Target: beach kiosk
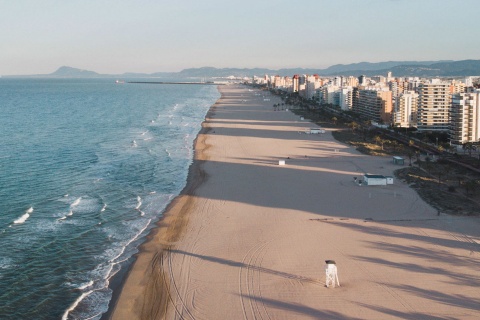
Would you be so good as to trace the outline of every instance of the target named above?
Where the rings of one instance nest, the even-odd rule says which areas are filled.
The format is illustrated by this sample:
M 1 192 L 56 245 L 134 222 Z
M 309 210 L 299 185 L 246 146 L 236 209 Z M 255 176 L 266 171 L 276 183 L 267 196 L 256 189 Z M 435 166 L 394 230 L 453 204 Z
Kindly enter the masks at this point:
M 364 177 L 365 185 L 370 186 L 375 185 L 379 185 L 386 186 L 387 184 L 387 177 L 386 177 L 382 175 L 369 174 L 365 174 Z
M 404 165 L 404 158 L 397 156 L 393 156 L 393 164 L 402 165 Z
M 325 133 L 325 130 L 321 128 L 308 128 L 310 129 L 306 129 L 306 133 L 309 134 L 316 134 Z

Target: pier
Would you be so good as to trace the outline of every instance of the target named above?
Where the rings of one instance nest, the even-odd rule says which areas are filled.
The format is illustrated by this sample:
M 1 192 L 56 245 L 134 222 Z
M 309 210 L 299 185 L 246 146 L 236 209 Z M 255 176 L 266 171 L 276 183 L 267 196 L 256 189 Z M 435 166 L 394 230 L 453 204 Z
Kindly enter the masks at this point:
M 172 84 L 191 85 L 225 85 L 225 83 L 215 82 L 175 82 L 167 81 L 169 82 L 157 81 L 128 81 L 127 83 L 146 84 Z

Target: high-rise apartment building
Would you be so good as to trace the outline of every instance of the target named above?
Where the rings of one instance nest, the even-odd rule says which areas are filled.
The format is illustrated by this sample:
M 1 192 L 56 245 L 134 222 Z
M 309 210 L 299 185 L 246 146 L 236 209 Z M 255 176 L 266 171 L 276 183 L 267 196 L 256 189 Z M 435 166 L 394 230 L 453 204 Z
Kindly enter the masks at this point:
M 352 109 L 353 88 L 351 87 L 344 87 L 339 89 L 339 105 L 341 109 L 342 110 L 347 111 Z
M 407 128 L 410 127 L 416 127 L 417 125 L 418 94 L 413 91 L 407 91 L 401 94 L 400 94 L 396 101 L 396 106 L 394 114 L 394 125 Z
M 418 99 L 417 126 L 419 131 L 449 131 L 449 116 L 451 104 L 450 84 L 436 80 L 432 80 L 429 82 L 420 83 L 417 88 L 419 96 Z
M 387 90 L 360 89 L 357 94 L 354 111 L 360 114 L 363 118 L 374 121 L 390 124 L 392 115 L 392 92 Z
M 480 136 L 480 90 L 477 90 L 472 93 L 461 93 L 453 95 L 452 99 L 451 118 L 451 122 L 449 134 L 451 143 L 455 145 L 461 145 L 467 142 L 479 142 Z

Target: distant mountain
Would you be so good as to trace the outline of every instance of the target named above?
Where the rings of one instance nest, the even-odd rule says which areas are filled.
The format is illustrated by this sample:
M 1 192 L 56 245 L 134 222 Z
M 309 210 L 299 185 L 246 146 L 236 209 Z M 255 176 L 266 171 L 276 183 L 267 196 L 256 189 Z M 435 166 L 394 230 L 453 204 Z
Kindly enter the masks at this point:
M 386 69 L 378 70 L 353 70 L 340 73 L 339 75 L 361 75 L 363 74 L 367 76 L 382 75 L 386 75 L 390 70 L 393 76 L 398 77 L 460 77 L 480 75 L 480 60 L 464 60 L 462 61 L 453 61 L 441 62 L 430 64 L 412 64 L 400 65 Z
M 232 75 L 239 77 L 261 76 L 266 74 L 270 75 L 291 76 L 298 74 L 317 74 L 321 76 L 335 76 L 350 75 L 355 76 L 364 75 L 368 76 L 381 75 L 386 76 L 387 72 L 391 71 L 393 76 L 400 77 L 412 76 L 421 77 L 444 77 L 480 75 L 480 60 L 471 60 L 455 61 L 446 60 L 442 61 L 394 61 L 374 63 L 364 62 L 345 65 L 335 65 L 325 69 L 303 68 L 292 68 L 275 70 L 260 68 L 250 69 L 224 68 L 220 69 L 211 67 L 184 69 L 176 75 L 183 77 L 226 77 Z
M 346 72 L 350 72 L 353 70 L 369 71 L 389 69 L 397 66 L 408 65 L 430 65 L 436 63 L 443 62 L 445 61 L 422 61 L 424 62 L 416 61 L 389 61 L 387 62 L 381 62 L 377 63 L 363 62 L 344 65 L 345 64 L 339 64 L 331 66 L 323 71 L 327 74 L 333 74 Z
M 375 63 L 363 62 L 343 65 L 341 64 L 331 66 L 325 69 L 305 68 L 290 68 L 275 70 L 264 68 L 217 68 L 213 67 L 191 68 L 185 69 L 179 72 L 158 72 L 149 74 L 143 73 L 105 74 L 101 74 L 91 71 L 64 66 L 50 74 L 26 76 L 3 76 L 6 77 L 34 77 L 79 78 L 166 78 L 214 78 L 234 76 L 237 77 L 247 77 L 269 75 L 292 76 L 295 74 L 317 74 L 321 76 L 338 76 L 347 75 L 358 76 L 363 74 L 367 76 L 382 75 L 386 75 L 390 70 L 395 77 L 417 76 L 415 77 L 458 77 L 465 76 L 480 75 L 480 60 L 469 60 L 455 61 L 445 60 L 443 61 L 392 61 Z
M 101 75 L 93 71 L 84 70 L 70 67 L 66 66 L 61 66 L 58 70 L 48 75 L 54 77 L 76 78 L 96 77 L 101 76 Z

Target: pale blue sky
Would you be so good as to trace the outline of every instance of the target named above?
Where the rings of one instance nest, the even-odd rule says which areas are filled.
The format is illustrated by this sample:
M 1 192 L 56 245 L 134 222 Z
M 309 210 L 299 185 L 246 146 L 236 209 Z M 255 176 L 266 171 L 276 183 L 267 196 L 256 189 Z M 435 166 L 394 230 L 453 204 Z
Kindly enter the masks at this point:
M 247 68 L 260 67 L 273 68 L 304 67 L 321 68 L 340 63 L 344 64 L 364 61 L 375 62 L 394 60 L 449 60 L 480 59 L 480 0 L 279 0 L 275 1 L 257 0 L 168 0 L 0 0 L 0 75 L 49 73 L 64 65 L 104 73 L 179 71 L 185 68 L 206 66 Z

